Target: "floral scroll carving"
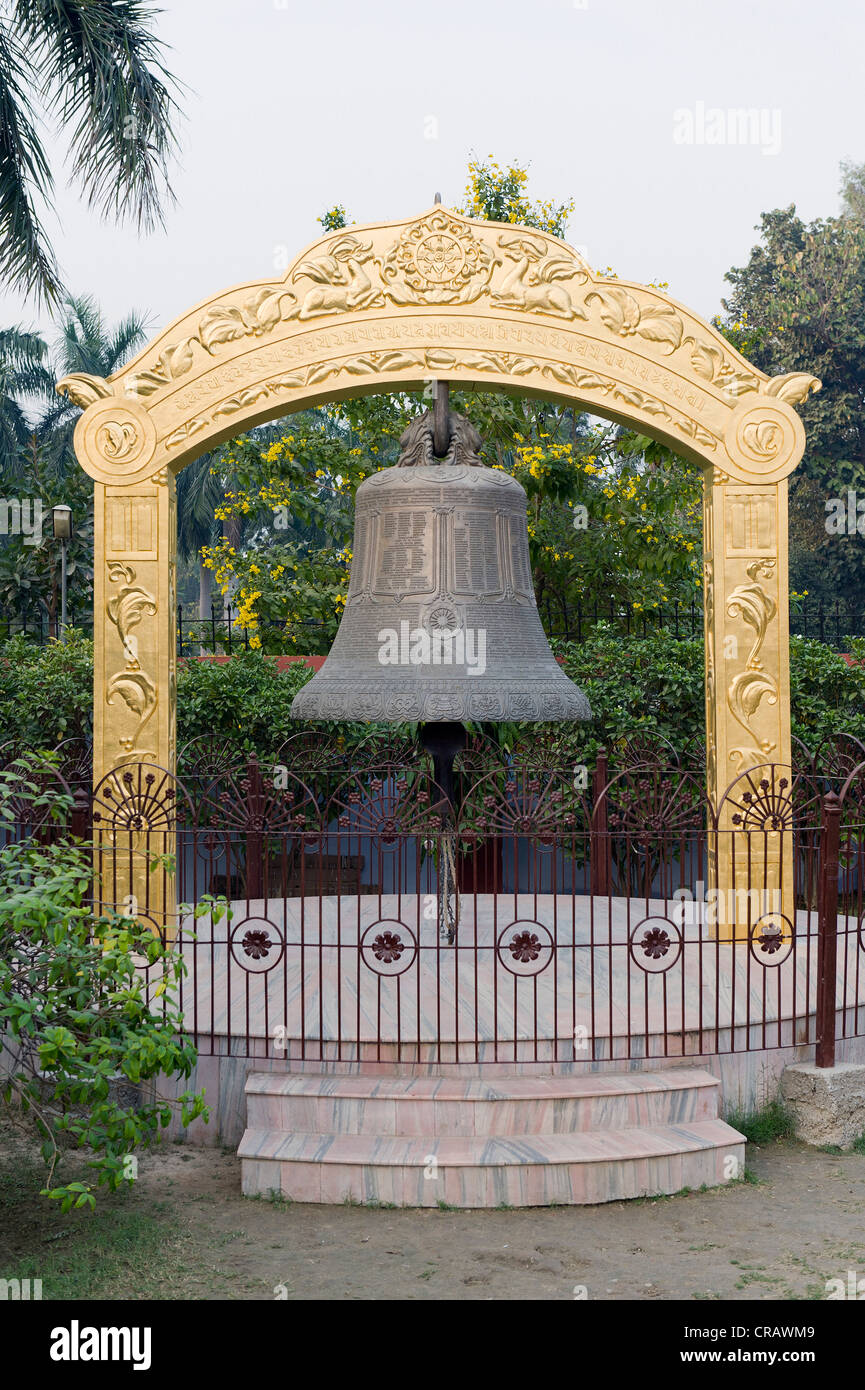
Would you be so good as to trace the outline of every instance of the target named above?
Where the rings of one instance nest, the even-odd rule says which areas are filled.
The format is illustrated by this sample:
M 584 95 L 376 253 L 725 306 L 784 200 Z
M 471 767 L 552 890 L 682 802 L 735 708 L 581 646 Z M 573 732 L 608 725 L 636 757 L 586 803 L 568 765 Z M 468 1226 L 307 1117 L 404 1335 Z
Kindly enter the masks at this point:
M 640 305 L 634 295 L 624 288 L 612 287 L 603 291 L 593 291 L 586 295 L 585 303 L 599 302 L 601 306 L 600 317 L 605 326 L 617 335 L 624 337 L 638 335 L 660 345 L 662 352 L 671 353 L 681 345 L 684 329 L 682 318 L 672 306 L 661 304 Z
M 107 617 L 116 629 L 122 643 L 125 660 L 124 666 L 109 678 L 105 693 L 106 703 L 112 704 L 115 696 L 119 696 L 133 713 L 138 716 L 138 722 L 132 734 L 117 739 L 125 755 L 135 751 L 142 757 L 155 757 L 153 750 L 141 750 L 139 743 L 141 732 L 156 708 L 158 697 L 156 682 L 142 669 L 139 658 L 137 637 L 133 631 L 145 616 L 156 616 L 157 601 L 150 592 L 135 583 L 136 574 L 132 567 L 119 561 L 108 561 L 108 583 L 119 585 L 118 590 L 106 605 Z
M 779 692 L 776 677 L 764 670 L 759 655 L 765 641 L 769 624 L 777 612 L 776 602 L 757 581 L 758 576 L 768 580 L 774 577 L 776 562 L 773 558 L 756 559 L 746 567 L 746 572 L 752 583 L 735 587 L 727 598 L 726 611 L 729 617 L 739 616 L 754 632 L 756 638 L 746 659 L 744 670 L 737 674 L 730 684 L 727 694 L 728 704 L 736 720 L 754 739 L 756 745 L 762 754 L 769 754 L 776 746 L 775 740 L 760 739 L 753 727 L 753 721 L 765 697 L 773 705 L 777 703 Z M 741 767 L 746 756 L 754 757 L 750 750 L 734 749 L 730 755 L 738 755 Z

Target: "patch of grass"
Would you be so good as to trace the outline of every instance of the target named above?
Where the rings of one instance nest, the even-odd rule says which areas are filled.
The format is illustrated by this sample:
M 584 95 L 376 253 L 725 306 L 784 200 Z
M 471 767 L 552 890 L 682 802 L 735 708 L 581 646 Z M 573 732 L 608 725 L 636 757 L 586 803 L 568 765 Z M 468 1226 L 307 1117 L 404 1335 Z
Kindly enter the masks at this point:
M 177 1298 L 177 1288 L 201 1288 L 207 1274 L 193 1256 L 186 1233 L 171 1216 L 171 1204 L 159 1204 L 169 1215 L 155 1214 L 156 1203 L 142 1203 L 133 1189 L 101 1194 L 95 1211 L 73 1211 L 61 1217 L 57 1207 L 37 1195 L 45 1177 L 41 1165 L 24 1156 L 16 1156 L 0 1170 L 0 1227 L 3 1231 L 3 1276 L 42 1280 L 43 1300 L 119 1300 Z
M 258 1202 L 266 1201 L 276 1209 L 285 1211 L 293 1205 L 293 1199 L 285 1195 L 278 1189 L 270 1188 L 267 1193 L 260 1192 L 243 1194 L 243 1201 Z M 195 1196 L 191 1200 L 195 1201 L 204 1200 L 205 1196 Z M 209 1196 L 206 1200 L 215 1200 Z
M 780 1099 L 774 1099 L 758 1109 L 750 1111 L 732 1110 L 725 1115 L 726 1122 L 742 1134 L 749 1143 L 764 1144 L 783 1138 L 794 1137 L 795 1127 L 793 1112 Z
M 865 1154 L 865 1131 L 863 1131 L 853 1143 L 852 1146 L 852 1151 L 859 1154 Z
M 758 1186 L 765 1185 L 765 1180 L 759 1177 L 754 1170 L 746 1165 L 743 1172 L 742 1181 L 750 1185 Z
M 819 1283 L 809 1284 L 806 1288 L 804 1299 L 810 1301 L 826 1301 L 827 1297 L 825 1282 L 821 1284 Z
M 735 1286 L 738 1289 L 742 1289 L 754 1283 L 775 1284 L 780 1284 L 784 1281 L 779 1277 L 771 1276 L 752 1270 L 743 1273 Z
M 229 1244 L 239 1239 L 246 1234 L 244 1230 L 230 1230 L 220 1234 L 215 1241 L 216 1245 L 223 1246 Z
M 444 1199 L 437 1199 L 437 1205 L 438 1209 L 444 1211 L 454 1211 L 458 1209 L 451 1204 L 447 1203 Z

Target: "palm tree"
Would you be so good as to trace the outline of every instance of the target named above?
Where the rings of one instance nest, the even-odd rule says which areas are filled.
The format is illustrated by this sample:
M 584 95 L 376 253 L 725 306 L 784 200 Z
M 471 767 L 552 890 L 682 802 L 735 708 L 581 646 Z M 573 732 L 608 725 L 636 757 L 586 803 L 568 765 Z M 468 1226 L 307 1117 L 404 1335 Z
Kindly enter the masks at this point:
M 47 344 L 38 334 L 15 327 L 0 330 L 0 477 L 8 481 L 17 477 L 20 469 L 21 452 L 33 430 L 26 416 L 24 403 L 27 398 L 49 398 L 53 393 L 53 375 L 47 368 Z
M 67 374 L 88 373 L 107 377 L 119 369 L 144 342 L 149 331 L 149 326 L 144 315 L 133 309 L 114 329 L 109 329 L 93 296 L 67 296 L 64 302 L 65 313 L 55 349 L 58 366 Z M 68 399 L 65 406 L 72 408 Z
M 67 296 L 53 355 L 57 377 L 79 372 L 107 377 L 118 370 L 147 340 L 148 326 L 145 315 L 133 310 L 113 329 L 107 325 L 93 296 Z M 40 443 L 50 456 L 61 473 L 76 466 L 72 440 L 80 409 L 67 397 L 52 392 L 52 400 L 39 419 L 36 430 Z
M 40 218 L 40 205 L 50 207 L 54 182 L 50 162 L 31 112 L 45 106 L 66 133 L 73 180 L 99 215 L 133 220 L 141 231 L 162 223 L 164 203 L 174 201 L 166 171 L 177 142 L 174 130 L 179 115 L 172 91 L 179 85 L 162 63 L 162 45 L 152 32 L 156 11 L 143 0 L 64 0 L 61 4 L 39 0 L 7 0 L 0 10 L 0 274 L 6 285 L 54 302 L 62 293 L 60 271 Z
M 224 499 L 224 488 L 220 479 L 210 471 L 217 455 L 211 452 L 202 455 L 186 466 L 177 479 L 178 550 L 181 558 L 188 560 L 195 558 L 198 565 L 199 591 L 198 611 L 201 619 L 211 618 L 212 572 L 203 563 L 201 552 L 202 546 L 214 544 L 219 537 L 220 527 L 215 517 L 215 509 Z
M 66 298 L 51 367 L 48 346 L 40 336 L 17 328 L 0 330 L 0 478 L 4 491 L 41 498 L 45 517 L 53 503 L 61 500 L 74 506 L 75 526 L 69 573 L 75 572 L 79 610 L 87 603 L 92 565 L 92 483 L 78 467 L 73 448 L 73 434 L 79 411 L 67 398 L 58 397 L 53 386 L 58 376 L 79 371 L 107 377 L 119 369 L 147 338 L 145 316 L 133 311 L 116 327 L 109 327 L 91 296 Z M 53 618 L 57 599 L 56 548 L 49 543 L 33 547 L 17 536 L 0 537 L 0 606 L 18 612 L 19 600 L 31 610 L 41 607 Z

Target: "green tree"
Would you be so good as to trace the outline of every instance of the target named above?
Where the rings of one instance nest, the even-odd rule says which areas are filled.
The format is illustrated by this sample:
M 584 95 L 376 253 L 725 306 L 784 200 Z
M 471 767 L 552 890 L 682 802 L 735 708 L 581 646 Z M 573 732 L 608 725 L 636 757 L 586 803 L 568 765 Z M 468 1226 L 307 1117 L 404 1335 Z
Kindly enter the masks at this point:
M 0 1092 L 1 1099 L 32 1120 L 47 1169 L 45 1195 L 60 1201 L 62 1210 L 94 1205 L 93 1184 L 115 1190 L 131 1179 L 127 1158 L 137 1149 L 151 1147 L 171 1120 L 172 1103 L 154 1093 L 160 1075 L 190 1076 L 197 1055 L 182 1031 L 182 1019 L 176 1008 L 176 989 L 184 968 L 179 952 L 142 923 L 115 913 L 98 916 L 93 912 L 93 850 L 67 838 L 58 824 L 58 841 L 47 845 L 29 837 L 0 847 L 0 1025 L 10 1048 L 11 1069 L 7 1069 Z M 0 772 L 0 825 L 15 824 L 23 801 L 49 824 L 62 820 L 71 807 L 68 795 L 52 790 L 51 761 L 30 755 Z M 59 1168 L 69 1148 L 84 1149 L 95 1183 L 57 1182 Z M 176 1103 L 184 1124 L 207 1114 L 203 1093 L 185 1092 Z M 213 904 L 197 904 L 196 915 L 203 915 Z M 149 988 L 141 969 L 142 959 L 149 968 Z
M 822 379 L 822 389 L 798 406 L 808 439 L 803 460 L 791 482 L 791 583 L 827 597 L 860 592 L 865 576 L 862 537 L 826 533 L 827 501 L 844 497 L 850 488 L 865 496 L 865 228 L 856 210 L 861 207 L 861 179 L 849 165 L 845 180 L 844 215 L 804 223 L 793 206 L 762 214 L 759 240 L 744 267 L 731 269 L 725 277 L 733 287 L 719 324 L 735 346 L 771 376 L 800 371 Z
M 0 482 L 5 496 L 40 501 L 43 519 L 42 541 L 34 545 L 28 535 L 11 534 L 0 536 L 0 613 L 13 623 L 26 613 L 29 624 L 45 613 L 52 624 L 58 616 L 60 597 L 60 552 L 51 535 L 50 508 L 61 502 L 73 508 L 74 534 L 68 553 L 68 587 L 71 611 L 77 619 L 85 615 L 91 602 L 93 545 L 92 482 L 77 464 L 72 441 L 79 410 L 67 398 L 58 396 L 53 388 L 57 377 L 80 371 L 107 377 L 120 368 L 146 339 L 147 327 L 143 314 L 133 311 L 118 325 L 109 327 L 92 296 L 69 297 L 64 302 L 53 352 L 39 335 L 10 330 L 0 335 Z
M 533 202 L 527 198 L 528 168 L 513 161 L 506 167 L 500 166 L 490 154 L 487 162 L 474 158 L 469 161 L 465 204 L 461 210 L 470 217 L 534 227 L 560 237 L 564 236 L 568 218 L 575 205 L 573 199 L 558 205 L 552 200 Z
M 61 274 L 40 217 L 44 206 L 50 206 L 55 179 L 33 112 L 44 103 L 67 139 L 73 181 L 100 215 L 133 219 L 141 231 L 161 223 L 164 204 L 172 199 L 166 173 L 176 142 L 178 112 L 175 99 L 176 82 L 162 63 L 162 46 L 153 31 L 157 10 L 140 0 L 7 0 L 0 21 L 0 271 L 7 285 L 55 301 L 61 294 Z
M 211 583 L 212 571 L 203 563 L 202 550 L 218 541 L 219 527 L 215 514 L 223 495 L 223 489 L 213 467 L 214 455 L 209 452 L 200 456 L 182 470 L 177 479 L 177 536 L 178 554 L 181 561 L 195 563 L 198 573 L 198 610 L 200 618 L 209 618 L 211 609 Z
M 62 463 L 63 455 L 46 444 L 33 432 L 16 457 L 14 481 L 5 490 L 41 509 L 41 535 L 10 534 L 0 537 L 0 611 L 4 633 L 14 629 L 21 620 L 29 627 L 47 619 L 49 630 L 55 630 L 60 611 L 60 546 L 53 538 L 51 508 L 60 503 L 72 506 L 74 534 L 67 548 L 67 589 L 70 613 L 75 621 L 86 620 L 92 605 L 93 543 L 93 482 L 79 467 L 69 471 Z
M 14 327 L 0 330 L 0 476 L 5 482 L 15 477 L 21 451 L 26 443 L 32 428 L 27 412 L 28 398 L 47 400 L 53 389 L 52 375 L 47 365 L 48 350 L 45 341 L 37 334 Z
M 69 296 L 64 299 L 60 316 L 58 333 L 52 356 L 56 378 L 76 373 L 90 374 L 105 378 L 119 370 L 147 340 L 149 326 L 146 315 L 133 309 L 118 325 L 110 326 L 93 295 Z M 79 410 L 69 398 L 52 391 L 52 401 L 39 418 L 36 428 L 41 444 L 56 458 L 58 470 L 67 472 L 78 469 L 72 441 Z

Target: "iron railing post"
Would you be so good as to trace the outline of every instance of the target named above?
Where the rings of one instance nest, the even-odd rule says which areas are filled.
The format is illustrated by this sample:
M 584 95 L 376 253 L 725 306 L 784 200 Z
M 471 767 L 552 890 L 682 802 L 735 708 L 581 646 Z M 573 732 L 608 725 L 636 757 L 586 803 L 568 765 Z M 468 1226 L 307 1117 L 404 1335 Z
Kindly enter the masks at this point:
M 246 859 L 247 899 L 264 898 L 264 847 L 263 820 L 264 801 L 261 769 L 257 759 L 253 754 L 247 761 L 247 809 Z
M 609 780 L 608 761 L 606 749 L 599 748 L 596 757 L 596 765 L 593 780 L 593 802 L 590 826 L 590 883 L 592 895 L 603 896 L 609 894 L 609 844 L 607 818 L 607 798 L 603 794 Z
M 815 1063 L 819 1068 L 833 1067 L 835 1061 L 835 1035 L 837 944 L 838 880 L 841 803 L 836 793 L 830 792 L 823 798 L 818 893 L 817 1035 Z
M 70 831 L 73 836 L 82 840 L 88 838 L 90 802 L 89 795 L 80 787 L 74 794 L 73 806 L 70 815 Z

